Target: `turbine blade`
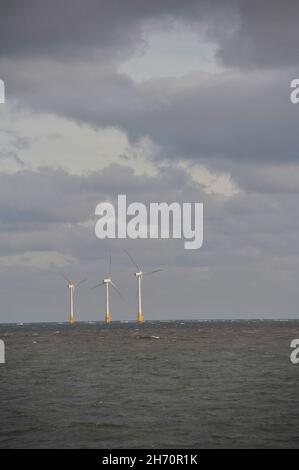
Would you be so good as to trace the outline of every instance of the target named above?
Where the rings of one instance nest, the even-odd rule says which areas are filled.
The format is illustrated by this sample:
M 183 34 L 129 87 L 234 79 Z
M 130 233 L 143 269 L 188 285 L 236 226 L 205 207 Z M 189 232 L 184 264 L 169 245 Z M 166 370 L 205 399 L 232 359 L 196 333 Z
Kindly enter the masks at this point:
M 122 297 L 122 294 L 119 289 L 115 284 L 115 283 L 111 281 L 111 283 L 112 287 L 116 290 L 121 297 Z
M 156 270 L 143 273 L 143 277 L 145 275 L 151 275 L 155 273 L 163 271 L 163 269 L 158 269 Z
M 76 284 L 75 285 L 76 288 L 80 285 L 87 281 L 87 278 L 85 278 L 83 279 Z
M 93 289 L 103 285 L 106 283 L 102 282 L 92 287 Z
M 141 271 L 141 269 L 138 265 L 134 260 L 132 256 L 130 254 L 125 248 L 124 250 L 132 262 L 136 267 L 138 270 L 139 271 Z
M 58 271 L 57 270 L 57 274 L 58 274 L 65 280 L 70 284 L 73 282 L 69 279 L 62 273 Z
M 111 254 L 109 257 L 109 278 L 111 278 Z

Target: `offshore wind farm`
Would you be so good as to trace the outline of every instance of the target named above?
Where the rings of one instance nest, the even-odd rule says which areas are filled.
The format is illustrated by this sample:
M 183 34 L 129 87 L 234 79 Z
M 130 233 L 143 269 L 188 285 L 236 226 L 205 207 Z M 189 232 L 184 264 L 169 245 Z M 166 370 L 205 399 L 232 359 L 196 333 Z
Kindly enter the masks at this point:
M 110 304 L 110 286 L 121 297 L 123 298 L 120 288 L 112 278 L 112 255 L 104 256 L 100 259 L 107 259 L 109 263 L 109 267 L 108 272 L 104 279 L 93 287 L 93 289 L 100 287 L 104 287 L 105 291 L 105 312 L 104 323 L 111 323 Z M 138 270 L 134 274 L 137 280 L 137 293 L 136 297 L 137 301 L 137 323 L 143 323 L 144 321 L 142 310 L 142 293 L 141 289 L 143 277 L 152 275 L 159 272 L 164 271 L 161 268 L 149 271 L 143 272 L 130 253 L 126 250 L 124 250 L 133 264 Z M 71 325 L 76 321 L 74 310 L 74 295 L 77 288 L 87 281 L 86 277 L 76 283 L 70 280 L 65 274 L 60 272 L 61 277 L 67 282 L 67 286 L 69 290 L 69 315 L 68 320 Z

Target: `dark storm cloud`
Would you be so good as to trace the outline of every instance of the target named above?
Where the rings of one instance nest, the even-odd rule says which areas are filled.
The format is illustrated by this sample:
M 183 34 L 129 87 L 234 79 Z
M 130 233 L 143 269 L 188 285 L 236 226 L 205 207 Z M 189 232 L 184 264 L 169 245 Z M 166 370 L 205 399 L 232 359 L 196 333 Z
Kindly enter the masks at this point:
M 298 110 L 289 101 L 289 84 L 296 74 L 296 69 L 284 71 L 258 71 L 220 74 L 213 77 L 205 77 L 200 73 L 181 78 L 157 79 L 141 84 L 134 83 L 128 76 L 117 72 L 116 63 L 123 52 L 129 55 L 142 43 L 141 23 L 150 19 L 154 31 L 154 23 L 166 17 L 178 18 L 202 30 L 219 45 L 218 53 L 227 65 L 256 65 L 264 68 L 269 63 L 280 65 L 280 60 L 295 64 L 297 55 L 293 53 L 298 28 L 294 26 L 298 8 L 296 2 L 250 2 L 230 0 L 226 2 L 187 1 L 181 2 L 173 0 L 154 2 L 128 0 L 108 2 L 64 2 L 62 6 L 52 2 L 11 2 L 5 6 L 0 26 L 0 58 L 1 75 L 8 84 L 8 97 L 34 109 L 53 113 L 98 127 L 119 127 L 134 141 L 146 135 L 162 147 L 161 157 L 166 158 L 183 158 L 207 161 L 228 159 L 241 161 L 268 162 L 294 161 L 298 159 Z M 101 61 L 94 61 L 90 55 L 96 50 L 107 56 Z M 268 59 L 262 56 L 267 53 Z
M 191 76 L 180 79 L 165 79 L 152 81 L 152 103 L 141 112 L 123 125 L 133 137 L 138 137 L 138 133 L 147 133 L 166 150 L 166 154 L 171 158 L 189 158 L 203 161 L 227 159 L 259 163 L 264 162 L 282 162 L 298 160 L 299 137 L 297 131 L 299 119 L 298 109 L 289 102 L 289 85 L 291 74 L 287 73 L 254 73 L 243 75 L 233 75 L 227 74 L 205 77 L 195 73 Z M 147 91 L 151 90 L 151 85 L 147 84 Z
M 204 0 L 167 0 L 151 2 L 144 0 L 109 1 L 89 0 L 66 0 L 62 2 L 51 2 L 47 0 L 15 0 L 1 2 L 0 33 L 0 56 L 6 57 L 50 56 L 55 57 L 86 57 L 95 54 L 109 60 L 120 58 L 136 49 L 142 47 L 142 33 L 141 28 L 144 23 L 169 18 L 174 18 L 187 22 L 205 34 L 218 45 L 218 56 L 227 66 L 256 66 L 261 67 L 286 66 L 298 64 L 299 58 L 297 47 L 299 36 L 298 26 L 299 16 L 299 3 L 295 0 L 225 0 L 210 1 Z
M 79 71 L 75 66 L 49 64 L 47 77 L 42 76 L 43 67 L 36 66 L 36 73 L 32 75 L 33 64 L 22 62 L 20 64 L 6 63 L 4 69 L 7 80 L 15 97 L 21 102 L 38 110 L 49 111 L 62 116 L 97 127 L 118 127 L 125 131 L 131 140 L 135 141 L 146 135 L 162 147 L 161 158 L 176 159 L 184 158 L 205 161 L 229 159 L 236 161 L 269 162 L 285 162 L 298 160 L 299 135 L 297 131 L 299 117 L 298 108 L 289 101 L 290 83 L 296 71 L 269 71 L 261 73 L 257 71 L 244 74 L 223 73 L 213 76 L 200 73 L 194 73 L 182 78 L 153 79 L 141 84 L 136 84 L 127 76 L 117 73 L 111 68 L 100 70 L 83 66 Z
M 197 18 L 200 22 L 203 17 L 207 20 L 210 16 L 210 11 L 215 9 L 211 7 L 208 1 L 189 0 L 182 2 L 178 0 L 149 1 L 145 0 L 128 0 L 124 1 L 116 0 L 66 0 L 62 2 L 52 2 L 48 0 L 31 0 L 24 2 L 20 0 L 14 0 L 1 3 L 0 34 L 0 55 L 5 57 L 50 55 L 75 57 L 89 55 L 96 52 L 102 54 L 108 59 L 122 56 L 124 52 L 136 47 L 141 40 L 140 25 L 145 21 L 159 20 L 164 17 L 187 19 Z M 225 16 L 225 6 L 231 2 L 229 0 L 216 3 Z
M 250 67 L 259 67 L 263 68 L 272 67 L 281 67 L 299 65 L 298 41 L 299 43 L 299 4 L 297 0 L 238 0 L 238 7 L 239 20 L 237 28 L 225 38 L 222 38 L 221 46 L 218 56 L 227 66 Z

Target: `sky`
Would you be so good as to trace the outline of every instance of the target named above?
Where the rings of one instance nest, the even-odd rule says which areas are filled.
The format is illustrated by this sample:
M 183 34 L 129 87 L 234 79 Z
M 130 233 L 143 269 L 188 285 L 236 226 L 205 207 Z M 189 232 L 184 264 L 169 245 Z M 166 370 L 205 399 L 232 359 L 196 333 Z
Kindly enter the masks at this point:
M 144 270 L 163 268 L 162 272 L 146 278 L 143 288 L 143 311 L 145 319 L 250 318 L 299 318 L 298 194 L 299 190 L 299 107 L 290 102 L 290 82 L 299 75 L 299 3 L 295 0 L 214 0 L 165 0 L 158 2 L 143 0 L 67 0 L 63 2 L 9 0 L 0 3 L 0 77 L 6 84 L 6 103 L 0 105 L 0 322 L 66 321 L 69 313 L 67 286 L 62 275 L 77 281 L 87 276 L 88 280 L 76 293 L 75 315 L 81 322 L 104 319 L 104 290 L 91 288 L 108 273 L 108 253 L 112 254 L 112 276 L 125 296 L 111 295 L 111 317 L 116 320 L 134 320 L 136 316 L 136 285 L 133 266 L 123 249 L 128 250 Z M 126 194 L 129 202 L 202 202 L 204 206 L 204 243 L 200 250 L 184 250 L 183 240 L 98 240 L 95 235 L 95 207 L 99 202 L 116 201 L 118 194 Z

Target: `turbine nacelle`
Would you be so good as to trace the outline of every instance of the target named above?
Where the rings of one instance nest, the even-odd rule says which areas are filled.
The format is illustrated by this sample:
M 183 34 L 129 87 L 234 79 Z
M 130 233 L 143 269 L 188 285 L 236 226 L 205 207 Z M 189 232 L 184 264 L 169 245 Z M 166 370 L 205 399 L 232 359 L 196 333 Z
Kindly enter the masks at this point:
M 105 278 L 107 279 L 103 279 L 103 283 L 110 284 L 108 283 L 112 283 L 112 279 L 110 278 Z
M 138 272 L 134 274 L 136 277 L 142 277 L 143 273 L 144 272 Z

